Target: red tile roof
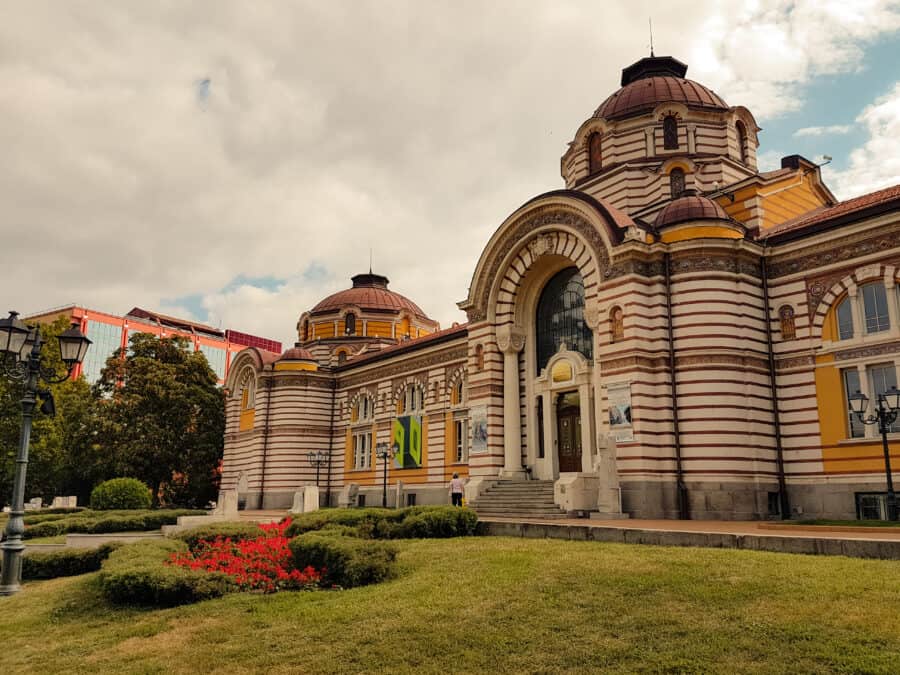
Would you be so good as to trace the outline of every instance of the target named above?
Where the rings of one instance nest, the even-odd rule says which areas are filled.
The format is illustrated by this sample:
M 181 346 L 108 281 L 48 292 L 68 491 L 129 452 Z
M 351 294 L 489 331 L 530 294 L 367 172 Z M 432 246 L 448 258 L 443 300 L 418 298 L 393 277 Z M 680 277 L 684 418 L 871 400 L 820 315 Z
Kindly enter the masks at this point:
M 862 218 L 872 214 L 868 211 L 879 211 L 891 206 L 891 202 L 899 202 L 894 206 L 900 209 L 900 184 L 845 201 L 829 207 L 821 207 L 801 216 L 776 225 L 760 233 L 758 238 L 767 240 L 775 238 L 792 238 L 809 232 L 825 229 L 832 224 L 839 224 L 846 218 Z
M 697 195 L 685 195 L 671 202 L 659 213 L 655 221 L 655 228 L 660 229 L 670 225 L 695 220 L 731 220 L 721 206 L 708 198 Z
M 367 352 L 346 362 L 340 369 L 351 368 L 369 362 L 414 350 L 457 337 L 466 335 L 468 331 L 468 323 L 440 330 L 425 336 L 404 341 L 397 344 L 388 346 L 377 351 Z
M 631 82 L 614 93 L 601 104 L 594 113 L 594 118 L 616 119 L 651 111 L 659 104 L 669 102 L 681 103 L 689 107 L 713 110 L 727 110 L 728 106 L 722 98 L 704 86 L 692 80 L 669 76 L 654 76 L 640 79 Z

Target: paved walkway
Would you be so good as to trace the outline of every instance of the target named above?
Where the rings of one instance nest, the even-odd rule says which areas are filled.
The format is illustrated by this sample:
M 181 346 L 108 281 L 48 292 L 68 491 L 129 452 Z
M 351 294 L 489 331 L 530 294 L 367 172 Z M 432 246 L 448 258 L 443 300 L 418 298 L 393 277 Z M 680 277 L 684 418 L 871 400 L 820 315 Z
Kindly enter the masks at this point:
M 629 519 L 615 520 L 565 519 L 548 520 L 481 518 L 485 533 L 491 535 L 536 538 L 550 538 L 674 546 L 690 546 L 769 551 L 792 553 L 840 555 L 855 557 L 900 560 L 900 528 L 863 528 L 791 525 L 778 522 L 736 521 L 635 520 Z
M 774 521 L 720 521 L 698 520 L 657 520 L 627 519 L 605 520 L 583 519 L 554 519 L 550 520 L 528 519 L 514 519 L 486 517 L 479 519 L 486 522 L 522 522 L 571 526 L 614 528 L 634 530 L 650 530 L 701 533 L 723 533 L 727 534 L 821 538 L 838 539 L 855 539 L 900 540 L 900 527 L 803 526 Z

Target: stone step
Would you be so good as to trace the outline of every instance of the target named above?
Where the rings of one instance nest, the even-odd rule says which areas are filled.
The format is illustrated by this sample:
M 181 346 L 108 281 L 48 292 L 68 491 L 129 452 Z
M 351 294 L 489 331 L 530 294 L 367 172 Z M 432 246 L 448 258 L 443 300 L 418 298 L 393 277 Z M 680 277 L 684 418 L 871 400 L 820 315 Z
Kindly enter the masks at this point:
M 511 494 L 519 496 L 532 495 L 552 495 L 554 492 L 552 488 L 546 489 L 499 489 L 489 488 L 482 493 L 485 494 Z
M 521 508 L 530 507 L 553 508 L 558 508 L 552 500 L 544 501 L 529 500 L 528 502 L 513 500 L 494 500 L 480 499 L 471 503 L 475 508 L 482 507 L 492 507 Z
M 495 518 L 518 519 L 551 520 L 558 520 L 568 518 L 567 514 L 558 510 L 556 513 L 541 513 L 519 512 L 512 513 L 504 512 L 478 512 L 479 517 L 487 519 Z

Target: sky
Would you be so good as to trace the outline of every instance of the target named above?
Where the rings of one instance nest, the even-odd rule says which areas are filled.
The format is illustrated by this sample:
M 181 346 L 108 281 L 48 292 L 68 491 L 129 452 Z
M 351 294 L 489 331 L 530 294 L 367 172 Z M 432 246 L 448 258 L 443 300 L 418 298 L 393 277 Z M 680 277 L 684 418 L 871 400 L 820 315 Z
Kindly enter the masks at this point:
M 649 53 L 648 19 L 652 17 L 655 54 L 673 56 L 689 64 L 688 77 L 711 87 L 731 105 L 748 106 L 760 124 L 760 169 L 778 168 L 781 156 L 797 153 L 819 162 L 831 155 L 822 175 L 841 200 L 900 182 L 900 1 L 849 0 L 643 2 L 540 0 L 445 0 L 181 1 L 8 3 L 0 29 L 0 220 L 3 243 L 0 288 L 1 307 L 29 313 L 73 303 L 116 314 L 138 306 L 293 343 L 298 316 L 328 294 L 349 286 L 349 276 L 372 268 L 444 326 L 466 319 L 455 303 L 464 299 L 481 250 L 503 219 L 536 194 L 562 187 L 559 160 L 578 127 L 619 84 L 621 69 Z

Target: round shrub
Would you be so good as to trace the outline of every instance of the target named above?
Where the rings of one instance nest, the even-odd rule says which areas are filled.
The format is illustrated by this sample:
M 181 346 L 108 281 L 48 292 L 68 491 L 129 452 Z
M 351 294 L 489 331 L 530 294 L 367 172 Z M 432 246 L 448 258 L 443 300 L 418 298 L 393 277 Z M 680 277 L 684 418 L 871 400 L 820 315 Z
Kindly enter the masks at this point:
M 91 494 L 90 503 L 92 509 L 97 510 L 130 509 L 149 509 L 151 505 L 151 494 L 149 489 L 142 481 L 132 478 L 116 478 L 101 483 L 94 488 Z
M 330 534 L 325 530 L 317 532 L 309 532 L 292 539 L 289 544 L 296 569 L 304 569 L 308 567 L 323 571 L 324 579 L 327 583 L 347 588 L 376 583 L 391 577 L 395 574 L 396 547 L 388 543 Z

